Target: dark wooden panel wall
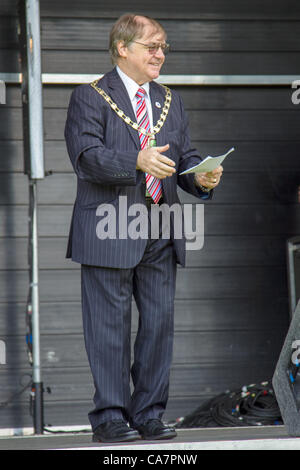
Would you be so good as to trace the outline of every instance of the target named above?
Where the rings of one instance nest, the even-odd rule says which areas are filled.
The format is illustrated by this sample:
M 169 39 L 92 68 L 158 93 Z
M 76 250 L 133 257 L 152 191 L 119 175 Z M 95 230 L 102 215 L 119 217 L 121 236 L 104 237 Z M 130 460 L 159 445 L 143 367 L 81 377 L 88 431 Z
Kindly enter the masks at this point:
M 300 109 L 291 102 L 291 87 L 178 87 L 189 115 L 193 142 L 203 154 L 218 154 L 234 145 L 237 151 L 226 161 L 223 181 L 212 201 L 205 205 L 205 242 L 203 250 L 189 252 L 187 269 L 179 269 L 176 299 L 176 329 L 169 404 L 166 419 L 173 419 L 191 412 L 205 399 L 223 391 L 271 378 L 288 326 L 288 301 L 285 245 L 286 239 L 300 233 L 300 221 L 297 188 L 300 182 Z M 93 388 L 83 343 L 81 321 L 79 267 L 64 258 L 76 184 L 62 136 L 72 86 L 44 86 L 45 147 L 46 169 L 54 172 L 38 186 L 39 223 L 41 346 L 44 385 L 53 391 L 45 396 L 45 421 L 54 425 L 87 424 L 87 413 L 92 405 Z M 153 1 L 138 11 L 158 17 L 166 28 L 173 51 L 167 59 L 163 73 L 232 74 L 300 74 L 300 44 L 297 39 L 300 25 L 300 3 L 295 1 L 243 1 L 182 1 L 163 2 Z M 7 343 L 7 365 L 0 365 L 0 403 L 5 402 L 25 384 L 30 372 L 26 354 L 25 335 L 25 305 L 28 287 L 27 256 L 27 232 L 28 197 L 27 178 L 23 174 L 22 123 L 20 86 L 9 85 L 7 89 L 7 105 L 0 107 L 0 339 Z M 68 1 L 41 1 L 42 51 L 43 72 L 70 73 L 103 73 L 111 68 L 106 50 L 108 33 L 113 22 L 124 10 L 124 2 L 114 0 L 109 2 L 73 0 L 71 9 Z M 19 72 L 17 44 L 16 1 L 1 0 L 0 5 L 0 72 Z M 6 407 L 0 406 L 0 427 L 32 426 L 29 410 L 29 394 L 28 390 Z M 180 192 L 182 202 L 197 202 L 191 196 Z M 137 312 L 133 304 L 133 338 L 137 323 Z M 138 10 L 138 2 L 131 2 L 131 11 Z

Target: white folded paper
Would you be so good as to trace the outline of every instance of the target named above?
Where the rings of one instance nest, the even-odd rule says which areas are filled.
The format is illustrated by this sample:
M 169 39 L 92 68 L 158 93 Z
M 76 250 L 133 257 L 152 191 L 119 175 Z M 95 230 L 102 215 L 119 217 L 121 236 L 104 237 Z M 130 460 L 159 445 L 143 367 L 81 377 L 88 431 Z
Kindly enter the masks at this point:
M 232 152 L 236 149 L 233 146 L 226 154 L 219 156 L 215 157 L 207 156 L 202 162 L 197 165 L 180 173 L 180 175 L 191 173 L 210 172 L 217 168 L 231 152 Z

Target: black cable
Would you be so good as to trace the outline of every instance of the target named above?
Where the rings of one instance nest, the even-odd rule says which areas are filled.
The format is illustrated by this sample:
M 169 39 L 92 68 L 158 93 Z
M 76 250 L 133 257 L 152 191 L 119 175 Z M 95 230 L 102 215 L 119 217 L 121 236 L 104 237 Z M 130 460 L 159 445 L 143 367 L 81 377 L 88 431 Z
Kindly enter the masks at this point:
M 277 401 L 273 390 L 268 381 L 263 383 L 244 386 L 240 389 L 223 393 L 205 402 L 192 413 L 183 418 L 178 419 L 175 426 L 184 428 L 201 427 L 232 427 L 255 426 L 283 424 L 283 422 Z

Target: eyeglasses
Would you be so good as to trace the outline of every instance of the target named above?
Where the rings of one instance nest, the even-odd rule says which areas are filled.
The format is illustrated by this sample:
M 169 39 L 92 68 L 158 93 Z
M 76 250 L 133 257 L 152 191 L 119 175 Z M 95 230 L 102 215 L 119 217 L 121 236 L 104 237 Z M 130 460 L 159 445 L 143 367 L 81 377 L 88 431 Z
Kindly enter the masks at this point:
M 170 45 L 166 43 L 158 43 L 146 44 L 136 41 L 131 41 L 133 42 L 141 45 L 148 49 L 148 52 L 153 55 L 157 53 L 160 48 L 165 56 L 169 51 L 170 47 Z

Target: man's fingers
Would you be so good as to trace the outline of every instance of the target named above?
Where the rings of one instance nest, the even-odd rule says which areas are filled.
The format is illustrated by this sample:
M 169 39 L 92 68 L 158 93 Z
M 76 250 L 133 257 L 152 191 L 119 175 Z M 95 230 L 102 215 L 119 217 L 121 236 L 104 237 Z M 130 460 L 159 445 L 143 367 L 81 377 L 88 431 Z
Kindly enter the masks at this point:
M 168 150 L 170 146 L 168 144 L 158 147 L 153 147 L 146 149 L 142 150 L 139 155 L 143 156 L 142 161 L 142 165 L 139 166 L 145 171 L 155 177 L 162 179 L 173 175 L 176 171 L 175 166 L 175 162 L 171 159 L 161 153 Z
M 156 161 L 155 165 L 153 166 L 152 167 L 150 171 L 147 172 L 156 177 L 159 178 L 164 178 L 170 176 L 172 176 L 176 171 L 174 168 L 169 165 L 166 164 L 159 161 Z
M 166 146 L 155 147 L 155 150 L 159 152 L 160 153 L 165 151 L 169 149 L 170 145 L 169 147 L 169 144 L 164 145 Z
M 220 166 L 210 172 L 206 173 L 209 175 L 217 175 L 222 174 L 223 170 L 223 168 L 224 167 Z
M 160 161 L 156 161 L 155 167 L 154 165 L 149 173 L 153 176 L 157 176 L 156 177 L 161 179 L 163 178 L 172 176 L 176 171 L 175 168 L 174 168 L 167 164 L 163 163 Z
M 161 154 L 166 151 L 170 148 L 170 146 L 169 144 L 165 144 L 167 145 L 157 147 L 153 147 L 153 149 L 160 155 L 157 155 L 159 161 L 164 163 L 167 165 L 171 166 L 175 166 L 175 162 L 169 158 L 164 155 Z
M 159 153 L 158 157 L 159 161 L 165 164 L 173 167 L 174 165 L 175 167 L 175 162 L 171 159 L 164 155 L 161 154 L 166 151 L 171 147 L 169 146 L 171 145 L 167 144 L 166 145 L 158 147 L 155 147 L 155 150 Z
M 159 171 L 163 174 L 170 176 L 176 172 L 175 168 L 169 166 L 171 165 L 163 163 L 162 162 L 158 162 L 157 165 L 157 171 Z
M 223 170 L 223 168 L 224 167 L 220 166 L 210 172 L 204 173 L 199 177 L 199 182 L 205 186 L 208 186 L 212 188 L 218 185 L 222 176 Z
M 160 154 L 159 153 L 158 160 L 158 161 L 169 166 L 173 167 L 175 166 L 175 162 L 169 158 L 164 155 Z

